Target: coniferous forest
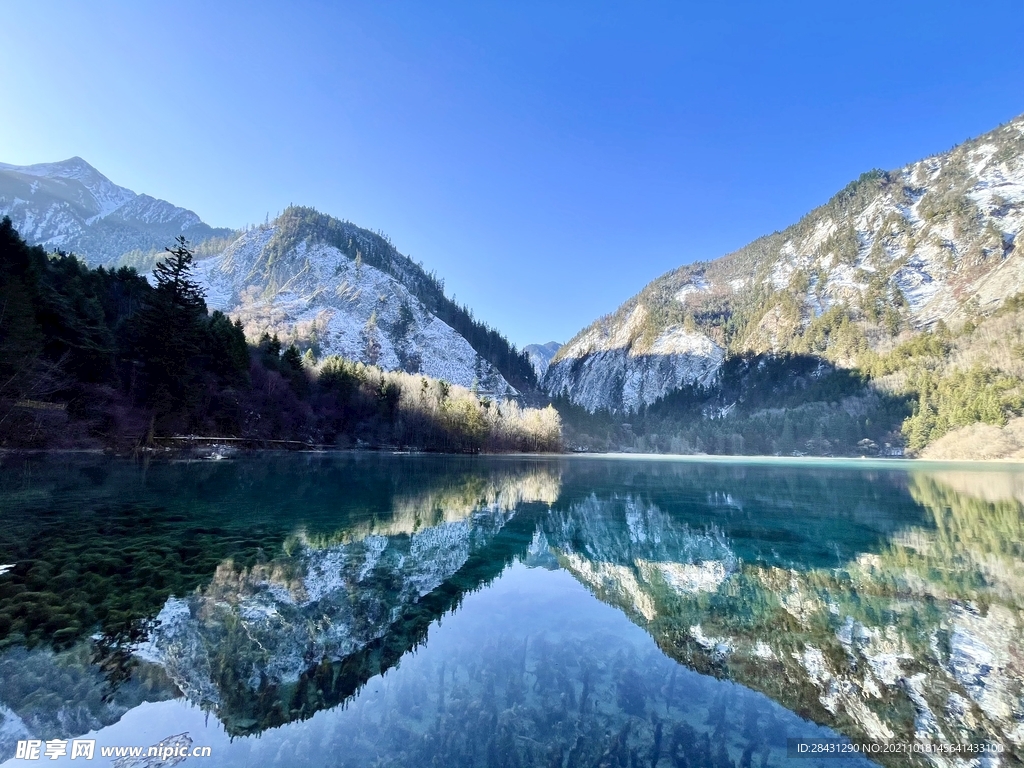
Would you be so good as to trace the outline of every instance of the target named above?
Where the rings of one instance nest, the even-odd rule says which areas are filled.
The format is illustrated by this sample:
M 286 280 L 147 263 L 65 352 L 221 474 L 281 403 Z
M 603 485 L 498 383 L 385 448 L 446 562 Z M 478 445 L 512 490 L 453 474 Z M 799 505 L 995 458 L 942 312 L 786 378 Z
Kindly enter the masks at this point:
M 209 312 L 200 285 L 192 278 L 193 252 L 181 237 L 153 270 L 154 286 L 131 267 L 90 269 L 74 256 L 27 245 L 6 217 L 0 224 L 0 446 L 21 448 L 106 447 L 128 450 L 186 435 L 240 438 L 259 444 L 280 441 L 331 447 L 389 446 L 467 452 L 486 451 L 559 450 L 562 430 L 556 410 L 522 408 L 513 401 L 491 401 L 464 388 L 418 375 L 392 372 L 335 357 L 317 360 L 271 337 L 247 341 L 240 324 L 218 311 Z

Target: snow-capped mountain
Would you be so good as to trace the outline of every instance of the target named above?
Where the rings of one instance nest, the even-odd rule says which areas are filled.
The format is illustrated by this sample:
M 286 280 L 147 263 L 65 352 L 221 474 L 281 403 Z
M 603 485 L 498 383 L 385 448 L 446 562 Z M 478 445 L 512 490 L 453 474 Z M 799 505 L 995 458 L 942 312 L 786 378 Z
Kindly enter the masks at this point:
M 278 334 L 282 341 L 313 349 L 320 356 L 334 354 L 391 370 L 401 369 L 502 396 L 516 392 L 499 370 L 438 314 L 445 311 L 452 320 L 466 320 L 444 295 L 439 284 L 380 235 L 305 208 L 290 208 L 272 223 L 245 231 L 218 256 L 198 262 L 197 273 L 207 291 L 207 304 L 241 319 L 250 339 L 265 333 Z
M 761 238 L 736 252 L 716 260 L 683 266 L 655 280 L 613 313 L 584 329 L 555 355 L 542 386 L 553 395 L 563 395 L 592 411 L 603 408 L 631 412 L 684 384 L 713 383 L 727 350 L 762 352 L 802 351 L 815 321 L 832 312 L 859 326 L 873 346 L 899 333 L 932 327 L 940 320 L 952 327 L 997 308 L 1009 297 L 1024 290 L 1024 251 L 1017 247 L 1024 224 L 1024 119 L 1024 115 L 989 133 L 946 152 L 889 172 L 869 172 L 788 229 Z
M 66 161 L 25 166 L 0 164 L 0 217 L 7 216 L 27 242 L 74 253 L 91 265 L 127 263 L 145 272 L 178 234 L 200 249 L 197 273 L 208 293 L 210 306 L 242 318 L 252 339 L 266 331 L 315 350 L 320 355 L 334 354 L 387 368 L 418 372 L 498 396 L 536 387 L 536 377 L 528 359 L 502 337 L 445 296 L 442 282 L 397 251 L 386 237 L 305 208 L 290 208 L 271 224 L 241 232 L 210 228 L 193 212 L 117 185 L 77 156 Z
M 543 377 L 552 359 L 562 345 L 558 342 L 553 341 L 543 344 L 531 344 L 524 347 L 523 351 L 529 358 L 531 364 L 539 380 Z
M 0 217 L 9 216 L 18 232 L 30 243 L 75 253 L 92 265 L 114 263 L 133 251 L 145 253 L 162 250 L 178 235 L 185 235 L 193 244 L 229 234 L 230 230 L 212 228 L 201 221 L 197 214 L 164 201 L 116 185 L 81 158 L 75 157 L 61 162 L 18 166 L 0 163 Z

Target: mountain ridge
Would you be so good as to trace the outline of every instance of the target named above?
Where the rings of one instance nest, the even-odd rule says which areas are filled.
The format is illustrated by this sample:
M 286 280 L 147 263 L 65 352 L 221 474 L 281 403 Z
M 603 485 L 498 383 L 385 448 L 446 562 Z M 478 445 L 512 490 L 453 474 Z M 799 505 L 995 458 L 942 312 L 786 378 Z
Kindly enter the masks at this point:
M 868 349 L 890 349 L 899 337 L 936 327 L 940 323 L 958 325 L 997 308 L 1008 297 L 1024 289 L 1024 255 L 1015 247 L 1024 224 L 1024 115 L 952 149 L 891 171 L 869 171 L 786 229 L 762 237 L 717 259 L 684 265 L 661 275 L 615 310 L 582 329 L 555 355 L 541 385 L 548 391 L 592 412 L 602 409 L 629 413 L 650 405 L 682 385 L 711 385 L 727 354 L 803 352 L 819 353 L 841 364 L 851 364 L 857 350 L 842 350 L 839 328 L 824 327 L 843 316 Z M 661 347 L 662 363 L 653 367 L 641 361 L 656 347 Z
M 197 263 L 197 275 L 207 290 L 208 305 L 241 319 L 247 336 L 254 339 L 267 332 L 318 357 L 335 354 L 381 368 L 422 374 L 499 396 L 516 394 L 516 388 L 460 334 L 427 306 L 425 288 L 437 284 L 380 236 L 309 209 L 291 207 L 271 223 L 247 230 L 220 254 Z M 338 245 L 316 228 L 318 223 L 329 225 Z
M 76 156 L 63 161 L 22 166 L 0 163 L 0 216 L 9 216 L 16 229 L 30 242 L 52 249 L 75 253 L 92 266 L 117 263 L 136 253 L 160 252 L 178 235 L 184 235 L 195 244 L 228 234 L 233 230 L 208 226 L 192 211 L 144 194 L 139 194 L 116 184 L 80 157 Z
M 527 345 L 523 348 L 523 352 L 528 355 L 531 364 L 537 376 L 538 381 L 542 378 L 548 367 L 551 360 L 562 344 L 558 342 L 551 341 L 543 344 L 531 344 Z
M 26 241 L 50 249 L 74 253 L 91 266 L 132 266 L 147 273 L 175 237 L 184 235 L 196 251 L 200 276 L 211 297 L 211 307 L 245 317 L 247 331 L 253 341 L 264 332 L 276 333 L 304 349 L 324 354 L 341 353 L 359 362 L 430 375 L 498 396 L 537 389 L 537 377 L 528 359 L 496 330 L 476 319 L 470 309 L 446 296 L 442 280 L 399 252 L 387 237 L 306 207 L 291 206 L 271 224 L 242 231 L 210 227 L 191 211 L 117 185 L 79 156 L 56 162 L 22 166 L 0 163 L 0 218 L 7 215 Z M 310 256 L 331 260 L 333 274 L 319 272 L 321 283 L 313 286 L 306 279 L 301 295 L 294 293 L 303 273 L 310 274 Z M 257 232 L 270 232 L 241 274 L 232 271 L 232 257 L 251 250 Z M 364 276 L 370 280 L 363 288 L 377 290 L 381 302 L 361 301 L 357 284 Z M 346 286 L 338 279 L 344 271 L 350 279 Z

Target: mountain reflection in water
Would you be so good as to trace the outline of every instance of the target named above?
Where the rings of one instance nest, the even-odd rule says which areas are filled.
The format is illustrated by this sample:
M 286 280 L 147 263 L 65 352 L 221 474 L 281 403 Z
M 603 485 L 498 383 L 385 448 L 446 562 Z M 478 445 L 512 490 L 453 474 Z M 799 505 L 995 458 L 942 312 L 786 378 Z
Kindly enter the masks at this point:
M 787 765 L 786 736 L 835 736 L 899 741 L 991 742 L 1005 749 L 997 765 L 1020 764 L 1024 755 L 1024 550 L 1021 475 L 1006 471 L 890 465 L 801 465 L 651 460 L 272 455 L 217 462 L 139 464 L 100 458 L 5 459 L 0 476 L 0 562 L 15 564 L 0 580 L 0 759 L 10 758 L 17 738 L 73 738 L 90 732 L 102 743 L 150 743 L 188 729 L 195 744 L 212 744 L 217 765 L 753 765 Z M 967 758 L 900 758 L 887 764 L 971 765 Z

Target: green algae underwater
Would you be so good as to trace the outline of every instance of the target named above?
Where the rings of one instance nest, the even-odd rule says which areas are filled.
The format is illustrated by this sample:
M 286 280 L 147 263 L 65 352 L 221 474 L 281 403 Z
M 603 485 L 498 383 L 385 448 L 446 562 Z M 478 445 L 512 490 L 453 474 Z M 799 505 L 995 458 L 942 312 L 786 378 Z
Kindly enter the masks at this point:
M 1024 476 L 1007 467 L 737 463 L 598 458 L 396 456 L 354 454 L 263 454 L 226 460 L 136 462 L 93 455 L 4 456 L 0 475 L 0 761 L 12 756 L 16 738 L 72 738 L 82 734 L 134 743 L 154 727 L 153 743 L 190 725 L 195 743 L 213 743 L 217 765 L 758 765 L 815 764 L 788 754 L 786 737 L 968 742 L 1001 750 L 1000 765 L 1023 763 Z M 918 754 L 875 757 L 887 765 L 942 764 Z

